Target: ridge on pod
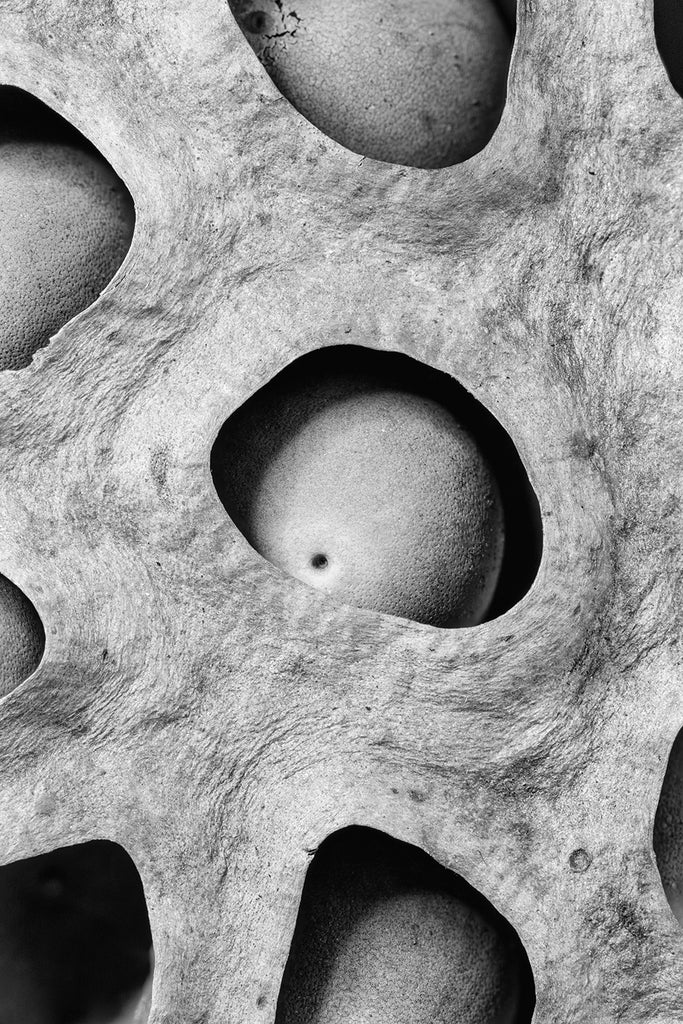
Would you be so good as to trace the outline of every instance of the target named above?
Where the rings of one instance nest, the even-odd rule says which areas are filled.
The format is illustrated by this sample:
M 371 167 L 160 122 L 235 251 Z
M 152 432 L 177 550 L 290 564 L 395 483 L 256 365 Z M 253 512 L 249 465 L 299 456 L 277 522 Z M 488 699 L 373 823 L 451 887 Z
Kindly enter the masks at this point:
M 513 2 L 504 0 L 500 11 L 494 0 L 353 0 L 333 4 L 329 0 L 229 0 L 234 14 L 245 36 L 280 91 L 300 113 L 331 138 L 354 152 L 380 160 L 426 168 L 444 167 L 467 159 L 481 150 L 492 137 L 505 105 L 507 75 L 512 46 Z
M 134 228 L 134 205 L 127 189 L 103 157 L 68 123 L 35 98 L 19 89 L 3 85 L 0 89 L 0 306 L 4 312 L 0 324 L 0 370 L 15 370 L 29 365 L 34 354 L 66 323 L 92 303 L 111 280 L 129 248 Z

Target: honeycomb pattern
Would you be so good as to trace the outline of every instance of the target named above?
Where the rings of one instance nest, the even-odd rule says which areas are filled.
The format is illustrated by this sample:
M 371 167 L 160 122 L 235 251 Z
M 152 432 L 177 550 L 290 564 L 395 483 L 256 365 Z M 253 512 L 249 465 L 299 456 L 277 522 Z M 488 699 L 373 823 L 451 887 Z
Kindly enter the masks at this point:
M 12 0 L 3 7 L 0 53 L 3 80 L 37 95 L 88 136 L 125 181 L 136 201 L 137 229 L 128 258 L 108 290 L 22 371 L 0 376 L 0 566 L 34 598 L 48 637 L 39 670 L 0 703 L 1 858 L 7 863 L 92 839 L 112 839 L 131 853 L 144 884 L 156 951 L 151 1024 L 273 1022 L 310 854 L 331 832 L 352 824 L 375 828 L 421 848 L 481 891 L 517 931 L 529 956 L 537 992 L 535 1024 L 675 1024 L 683 998 L 683 935 L 667 902 L 652 851 L 653 820 L 671 746 L 683 722 L 680 653 L 681 312 L 683 297 L 683 109 L 655 48 L 651 2 L 525 0 L 520 5 L 505 111 L 490 145 L 465 164 L 428 172 L 363 159 L 323 136 L 280 96 L 223 2 L 134 0 Z M 279 370 L 320 345 L 346 343 L 401 351 L 454 376 L 494 414 L 513 438 L 540 502 L 545 550 L 534 586 L 511 611 L 472 630 L 446 631 L 327 603 L 259 561 L 225 514 L 212 487 L 208 456 L 222 422 Z

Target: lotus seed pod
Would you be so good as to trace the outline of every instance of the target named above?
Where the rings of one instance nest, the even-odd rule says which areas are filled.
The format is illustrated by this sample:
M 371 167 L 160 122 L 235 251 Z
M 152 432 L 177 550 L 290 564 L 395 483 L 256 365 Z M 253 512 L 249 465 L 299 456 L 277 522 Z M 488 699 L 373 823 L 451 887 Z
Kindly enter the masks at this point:
M 483 948 L 461 907 L 438 887 L 397 886 L 377 896 L 382 875 L 328 871 L 307 900 L 312 868 L 328 837 L 361 822 L 422 849 L 496 906 L 528 954 L 537 1002 L 521 994 L 514 1024 L 677 1024 L 683 1004 L 683 933 L 680 922 L 681 773 L 669 755 L 683 723 L 682 566 L 683 106 L 675 0 L 520 0 L 505 110 L 488 145 L 463 163 L 453 135 L 467 92 L 462 63 L 447 62 L 464 87 L 451 97 L 443 74 L 421 98 L 439 130 L 378 114 L 366 67 L 393 103 L 397 77 L 409 98 L 428 76 L 402 63 L 420 32 L 433 30 L 432 3 L 381 3 L 386 22 L 367 31 L 373 0 L 320 4 L 350 32 L 343 46 L 308 31 L 298 3 L 251 3 L 282 23 L 240 25 L 225 0 L 4 0 L 0 14 L 3 79 L 46 97 L 98 141 L 133 189 L 139 225 L 135 259 L 28 371 L 0 373 L 0 570 L 40 584 L 39 608 L 49 642 L 35 674 L 0 702 L 0 872 L 66 845 L 108 837 L 131 852 L 149 910 L 155 970 L 148 1024 L 300 1024 L 323 1012 L 351 1024 L 384 1024 L 423 1014 L 455 1024 L 462 997 L 450 972 L 456 962 L 476 1009 L 489 994 L 491 1024 L 513 1007 L 519 950 L 509 947 L 479 970 Z M 218 434 L 226 444 L 249 402 L 313 350 L 345 343 L 394 352 L 449 375 L 498 420 L 511 446 L 495 450 L 448 404 L 456 422 L 482 451 L 499 488 L 506 523 L 500 577 L 483 624 L 458 631 L 368 610 L 305 585 L 260 557 L 230 519 L 213 486 L 209 459 Z M 23 945 L 27 979 L 42 975 L 36 956 L 46 933 L 44 900 L 33 897 L 0 918 L 9 958 L 0 1000 L 18 978 L 16 947 Z M 283 97 L 246 39 L 247 30 L 276 78 L 281 57 L 292 83 L 301 69 L 308 105 L 337 114 L 347 142 L 331 141 L 282 79 Z M 65 1021 L 60 1005 L 30 982 L 0 1016 L 24 1024 L 43 1008 Z M 517 526 L 533 504 L 500 468 L 515 448 L 535 496 L 539 543 Z M 76 913 L 69 936 L 51 945 L 52 977 L 61 977 L 65 948 L 88 949 L 94 930 Z M 261 434 L 249 453 L 237 444 L 220 472 L 246 474 L 268 442 Z M 96 1018 L 110 1004 L 106 969 L 77 1014 Z M 454 164 L 436 172 L 392 162 L 390 145 L 408 138 L 395 159 Z M 115 885 L 94 929 L 120 920 Z M 276 440 L 284 430 L 264 397 L 263 430 Z M 383 381 L 408 426 L 396 381 Z
M 5 577 L 0 576 L 0 696 L 4 696 L 27 678 L 37 667 L 44 649 L 44 630 L 36 610 L 21 590 Z
M 68 142 L 61 142 L 48 117 L 47 139 L 31 133 L 34 106 L 26 110 L 27 124 L 17 124 L 7 113 L 4 103 L 0 112 L 0 181 L 0 370 L 18 369 L 29 364 L 33 355 L 67 322 L 91 304 L 113 277 L 130 246 L 134 217 L 131 197 L 115 173 L 97 153 L 79 144 L 71 130 Z
M 499 120 L 504 102 L 511 41 L 509 32 L 492 0 L 430 0 L 420 5 L 411 0 L 348 0 L 344 3 L 331 3 L 327 0 L 300 0 L 295 4 L 284 4 L 278 0 L 232 0 L 232 9 L 250 44 L 284 96 L 321 131 L 355 152 L 375 159 L 423 167 L 441 167 L 469 158 L 488 142 Z
M 475 440 L 460 426 L 452 412 L 437 401 L 367 371 L 344 370 L 338 364 L 320 378 L 316 372 L 284 373 L 255 396 L 227 422 L 214 457 L 214 476 L 224 504 L 252 546 L 278 568 L 343 602 L 443 627 L 466 626 L 481 622 L 489 606 L 499 576 L 503 550 L 503 516 L 498 486 Z
M 441 869 L 425 870 L 427 858 L 415 851 L 395 851 L 398 845 L 378 833 L 358 847 L 354 834 L 368 831 L 351 829 L 326 841 L 310 868 L 280 997 L 278 1024 L 514 1024 L 519 1018 L 523 989 L 528 976 L 518 939 L 493 908 L 460 879 Z

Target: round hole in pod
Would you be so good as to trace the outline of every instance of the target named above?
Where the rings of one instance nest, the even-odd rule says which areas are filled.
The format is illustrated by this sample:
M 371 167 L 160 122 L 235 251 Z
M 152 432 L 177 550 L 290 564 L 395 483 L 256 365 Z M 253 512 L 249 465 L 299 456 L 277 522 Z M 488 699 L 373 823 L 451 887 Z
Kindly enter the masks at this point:
M 309 867 L 278 1002 L 276 1024 L 347 1024 L 351 1021 L 388 1024 L 529 1024 L 535 1001 L 533 977 L 528 959 L 516 932 L 482 895 L 458 876 L 437 864 L 421 850 L 371 829 L 353 826 L 334 834 L 322 844 Z
M 214 484 L 228 514 L 252 546 L 275 566 L 342 602 L 441 627 L 471 626 L 506 612 L 529 590 L 540 561 L 541 539 L 539 506 L 514 444 L 499 422 L 451 377 L 402 354 L 375 351 L 358 346 L 335 346 L 302 356 L 265 385 L 226 421 L 214 443 L 211 463 Z
M 655 855 L 665 894 L 672 910 L 679 923 L 683 926 L 683 729 L 678 735 L 672 747 L 655 817 L 653 841 Z
M 0 868 L 0 1019 L 25 1024 L 144 1024 L 147 1018 L 152 965 L 150 928 L 140 876 L 127 852 L 115 842 L 96 840 L 11 863 Z
M 231 8 L 242 31 L 278 88 L 294 107 L 324 133 L 354 152 L 383 161 L 434 169 L 463 161 L 481 150 L 492 137 L 504 107 L 515 17 L 514 0 L 447 0 L 350 0 L 335 4 L 325 0 L 230 0 Z
M 103 157 L 76 129 L 39 100 L 19 88 L 0 85 L 0 303 L 3 313 L 0 325 L 0 370 L 17 370 L 29 364 L 35 352 L 49 343 L 50 337 L 96 299 L 115 274 L 130 247 L 134 226 L 134 204 L 127 189 Z
M 0 575 L 0 697 L 5 696 L 35 671 L 42 657 L 45 646 L 45 633 L 40 617 L 28 597 L 7 577 Z
M 654 28 L 656 45 L 665 68 L 674 87 L 679 94 L 683 96 L 683 5 L 677 0 L 654 0 Z

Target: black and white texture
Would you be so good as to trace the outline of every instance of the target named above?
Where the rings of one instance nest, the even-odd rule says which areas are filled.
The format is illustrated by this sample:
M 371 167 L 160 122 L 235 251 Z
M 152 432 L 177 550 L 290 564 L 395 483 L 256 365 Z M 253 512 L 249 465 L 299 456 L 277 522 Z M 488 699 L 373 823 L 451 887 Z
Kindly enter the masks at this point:
M 121 843 L 141 872 L 154 942 L 155 966 L 151 1024 L 272 1024 L 309 862 L 320 842 L 345 825 L 367 825 L 420 848 L 478 889 L 515 929 L 529 957 L 536 988 L 535 1024 L 675 1024 L 683 999 L 683 934 L 667 902 L 653 851 L 653 824 L 669 755 L 683 720 L 680 653 L 683 234 L 683 108 L 657 53 L 649 0 L 523 0 L 501 122 L 487 146 L 466 163 L 431 171 L 364 159 L 325 136 L 282 98 L 225 4 L 214 0 L 7 0 L 0 13 L 1 79 L 40 97 L 90 139 L 131 191 L 137 212 L 132 247 L 111 284 L 21 370 L 0 373 L 0 570 L 32 600 L 46 631 L 45 653 L 35 673 L 0 702 L 0 858 L 6 863 L 97 838 Z M 448 630 L 336 603 L 260 559 L 224 512 L 211 480 L 209 453 L 229 415 L 297 357 L 332 344 L 355 344 L 404 353 L 453 376 L 498 419 L 515 443 L 540 504 L 544 550 L 538 574 L 525 598 L 499 617 L 470 629 Z M 660 824 L 660 859 L 680 833 L 677 800 Z

